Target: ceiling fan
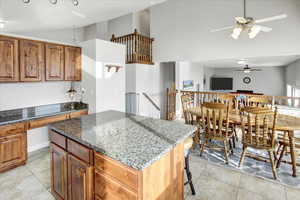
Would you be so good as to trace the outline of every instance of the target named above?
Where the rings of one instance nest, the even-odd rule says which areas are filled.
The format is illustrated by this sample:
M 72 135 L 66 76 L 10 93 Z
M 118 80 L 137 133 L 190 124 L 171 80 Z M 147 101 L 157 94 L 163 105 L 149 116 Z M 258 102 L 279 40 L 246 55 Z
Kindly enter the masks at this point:
M 279 20 L 286 18 L 287 18 L 287 14 L 284 14 L 270 17 L 262 19 L 256 20 L 255 19 L 251 17 L 247 17 L 246 12 L 246 0 L 244 0 L 244 16 L 242 17 L 235 17 L 235 25 L 233 26 L 229 26 L 213 30 L 210 31 L 213 32 L 217 32 L 230 29 L 233 29 L 231 36 L 232 38 L 237 39 L 238 39 L 240 35 L 243 31 L 248 33 L 249 38 L 252 39 L 256 37 L 260 32 L 268 32 L 272 31 L 272 28 L 266 27 L 267 26 L 257 25 L 259 24 L 272 21 Z
M 248 64 L 246 64 L 244 68 L 243 66 L 243 69 L 237 70 L 234 71 L 241 71 L 248 74 L 249 73 L 253 72 L 254 71 L 261 71 L 263 70 L 259 69 L 250 68 Z

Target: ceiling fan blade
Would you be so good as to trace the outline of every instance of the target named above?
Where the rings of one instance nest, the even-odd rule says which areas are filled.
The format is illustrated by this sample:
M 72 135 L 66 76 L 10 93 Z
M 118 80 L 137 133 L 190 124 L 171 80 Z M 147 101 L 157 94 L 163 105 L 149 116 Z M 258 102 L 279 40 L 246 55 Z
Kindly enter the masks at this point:
M 281 14 L 283 15 L 279 15 L 266 18 L 257 20 L 255 20 L 255 23 L 262 23 L 278 20 L 280 20 L 288 17 L 287 14 Z
M 250 71 L 263 71 L 260 69 L 250 69 Z
M 240 70 L 233 70 L 236 71 L 244 71 L 244 69 Z
M 259 26 L 262 32 L 271 32 L 272 30 L 272 28 L 264 26 L 258 25 L 255 26 Z
M 216 29 L 209 31 L 212 33 L 221 31 L 226 30 L 232 29 L 235 27 L 233 26 L 226 26 L 228 27 L 218 28 L 220 29 Z

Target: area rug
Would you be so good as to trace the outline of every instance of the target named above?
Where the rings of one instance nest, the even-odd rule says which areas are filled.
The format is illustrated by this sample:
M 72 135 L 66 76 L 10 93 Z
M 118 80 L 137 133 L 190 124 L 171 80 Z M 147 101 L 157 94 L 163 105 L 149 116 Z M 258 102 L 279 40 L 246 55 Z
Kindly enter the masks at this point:
M 224 153 L 220 151 L 209 149 L 205 149 L 205 150 L 201 158 L 198 145 L 192 152 L 192 156 L 199 156 L 200 158 L 224 167 L 233 169 L 245 173 L 254 175 L 261 178 L 268 179 L 279 182 L 286 185 L 299 188 L 300 190 L 300 167 L 297 167 L 297 177 L 292 177 L 292 166 L 285 163 L 281 163 L 280 168 L 277 169 L 278 179 L 274 180 L 270 163 L 260 161 L 247 157 L 246 157 L 242 167 L 240 169 L 238 166 L 240 158 L 242 151 L 242 144 L 238 141 L 234 150 L 234 154 L 229 156 L 229 164 L 225 164 Z M 260 151 L 248 148 L 248 152 L 262 156 L 268 158 L 267 152 Z M 282 159 L 290 160 L 290 155 L 288 154 Z M 300 163 L 300 159 L 298 156 L 298 163 Z M 222 144 L 217 144 L 220 145 Z

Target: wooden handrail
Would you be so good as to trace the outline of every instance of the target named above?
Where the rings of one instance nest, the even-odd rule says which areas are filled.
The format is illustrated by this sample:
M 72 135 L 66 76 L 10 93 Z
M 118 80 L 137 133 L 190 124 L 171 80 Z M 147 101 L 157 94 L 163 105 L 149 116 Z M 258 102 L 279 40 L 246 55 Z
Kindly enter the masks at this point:
M 116 37 L 113 33 L 111 40 L 113 42 L 122 44 L 126 45 L 126 63 L 129 64 L 137 64 L 135 63 L 144 64 L 149 64 L 153 65 L 154 64 L 152 58 L 152 46 L 154 39 L 146 36 L 144 36 L 138 33 L 137 29 L 135 29 L 134 33 L 118 37 Z
M 223 95 L 231 95 L 236 97 L 242 95 L 246 96 L 246 98 L 255 97 L 262 97 L 270 99 L 273 105 L 288 105 L 288 106 L 300 108 L 300 97 L 277 96 L 259 95 L 254 94 L 234 93 L 226 93 L 216 92 L 196 91 L 180 91 L 181 93 L 186 94 L 191 94 L 196 97 L 195 98 L 197 103 L 200 103 L 204 101 L 208 101 L 217 100 L 218 96 Z

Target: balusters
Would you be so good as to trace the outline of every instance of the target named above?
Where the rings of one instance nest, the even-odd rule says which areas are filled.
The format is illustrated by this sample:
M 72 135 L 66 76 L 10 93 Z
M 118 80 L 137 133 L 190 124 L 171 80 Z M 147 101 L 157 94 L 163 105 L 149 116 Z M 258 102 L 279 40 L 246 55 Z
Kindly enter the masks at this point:
M 154 40 L 155 39 L 145 36 L 144 36 L 138 33 L 136 29 L 135 29 L 134 33 L 120 37 L 115 37 L 115 35 L 112 35 L 111 42 L 124 44 L 126 47 L 127 54 L 126 55 L 126 63 L 134 63 L 149 64 L 153 64 L 152 59 L 153 50 L 152 49 L 152 44 Z

